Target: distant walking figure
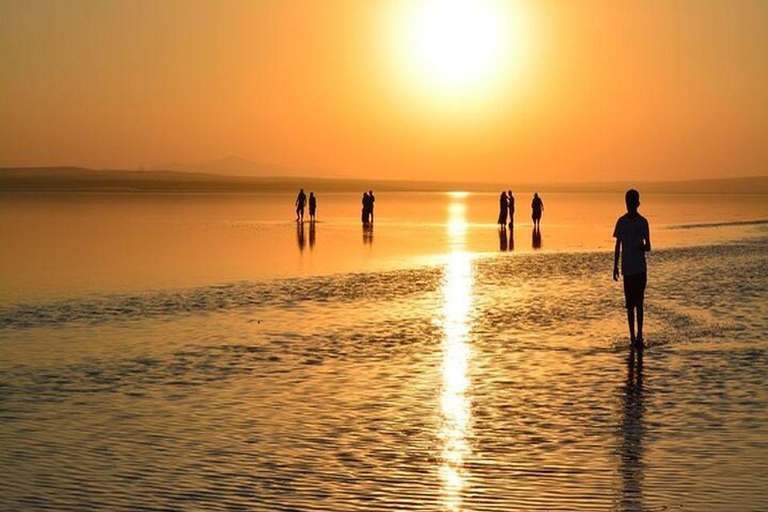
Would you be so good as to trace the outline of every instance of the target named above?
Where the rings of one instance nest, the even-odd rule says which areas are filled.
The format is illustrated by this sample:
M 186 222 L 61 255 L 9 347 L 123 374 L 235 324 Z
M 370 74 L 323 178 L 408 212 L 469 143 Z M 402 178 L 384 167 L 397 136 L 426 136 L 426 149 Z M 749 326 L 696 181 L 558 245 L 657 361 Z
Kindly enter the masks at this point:
M 539 227 L 543 209 L 543 202 L 538 195 L 538 193 L 534 193 L 534 196 L 532 202 L 532 219 L 535 227 Z
M 621 255 L 621 273 L 623 277 L 623 282 L 632 353 L 636 350 L 640 353 L 643 348 L 643 310 L 644 296 L 647 280 L 647 271 L 645 253 L 651 250 L 651 245 L 648 221 L 637 212 L 640 204 L 639 193 L 633 189 L 629 189 L 625 195 L 627 213 L 618 218 L 613 235 L 616 239 L 614 259 L 613 279 L 618 281 L 619 273 L 619 259 Z M 637 313 L 637 334 L 635 330 L 635 309 Z
M 372 190 L 369 190 L 368 194 L 369 198 L 369 222 L 372 223 L 374 222 L 374 209 L 375 197 Z
M 297 216 L 296 221 L 303 222 L 304 215 L 304 211 L 307 198 L 305 193 L 301 188 L 295 202 L 296 208 L 296 212 Z
M 309 201 L 309 209 L 310 221 L 313 222 L 315 221 L 315 217 L 317 205 L 316 197 L 315 197 L 313 192 L 310 192 Z
M 362 198 L 362 212 L 361 219 L 363 224 L 366 225 L 369 223 L 368 221 L 370 214 L 370 201 L 368 193 L 364 191 Z
M 509 223 L 510 227 L 514 224 L 515 202 L 515 200 L 511 190 L 509 190 L 508 193 L 508 201 L 509 219 Z
M 507 215 L 508 209 L 508 201 L 507 197 L 506 192 L 502 191 L 499 200 L 499 215 L 497 223 L 502 226 L 506 226 Z

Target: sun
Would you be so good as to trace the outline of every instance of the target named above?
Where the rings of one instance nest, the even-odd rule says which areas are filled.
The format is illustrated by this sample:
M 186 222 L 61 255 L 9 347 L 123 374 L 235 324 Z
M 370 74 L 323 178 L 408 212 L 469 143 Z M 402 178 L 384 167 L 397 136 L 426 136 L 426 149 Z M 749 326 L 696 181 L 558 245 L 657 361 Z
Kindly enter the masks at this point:
M 515 15 L 513 2 L 496 0 L 422 0 L 408 3 L 401 10 L 398 26 L 399 58 L 409 81 L 428 94 L 443 96 L 469 96 L 482 93 L 499 86 L 509 75 L 514 65 L 520 63 L 520 39 L 521 33 L 519 19 Z

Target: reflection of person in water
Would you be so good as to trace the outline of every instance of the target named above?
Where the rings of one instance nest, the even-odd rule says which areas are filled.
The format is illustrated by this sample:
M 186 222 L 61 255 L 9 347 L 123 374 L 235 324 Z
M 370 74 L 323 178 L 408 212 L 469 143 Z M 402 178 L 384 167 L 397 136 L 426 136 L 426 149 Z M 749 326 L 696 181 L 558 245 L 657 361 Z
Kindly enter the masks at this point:
M 297 225 L 297 241 L 300 251 L 303 251 L 305 246 L 305 239 L 304 226 L 303 222 L 298 222 Z
M 507 230 L 504 225 L 499 227 L 499 250 L 503 252 L 508 250 Z
M 315 221 L 315 217 L 317 205 L 316 196 L 315 198 L 314 192 L 310 192 L 309 201 L 309 209 L 310 221 L 313 222 Z
M 513 226 L 514 222 L 515 204 L 515 200 L 511 190 L 509 190 L 508 193 L 508 201 L 509 219 L 509 223 L 510 227 Z
M 363 244 L 371 245 L 373 241 L 373 224 L 365 223 L 363 226 Z
M 313 220 L 311 223 L 310 221 L 309 232 L 309 245 L 311 251 L 314 247 L 316 238 L 315 223 Z
M 642 444 L 644 431 L 643 417 L 644 413 L 643 388 L 643 369 L 642 352 L 638 353 L 636 361 L 635 353 L 631 352 L 629 358 L 627 380 L 622 399 L 622 414 L 620 427 L 619 470 L 621 477 L 620 510 L 629 512 L 643 510 L 643 498 L 642 494 L 644 470 L 643 461 L 643 448 Z
M 509 233 L 508 251 L 513 251 L 514 249 L 514 229 L 510 226 Z
M 540 228 L 537 224 L 534 224 L 532 235 L 532 245 L 533 249 L 540 249 L 542 246 L 542 238 Z
M 507 215 L 508 211 L 508 202 L 506 192 L 502 191 L 499 200 L 499 215 L 497 223 L 502 226 L 506 226 Z
M 295 202 L 297 216 L 296 221 L 303 222 L 304 216 L 304 212 L 306 201 L 306 195 L 301 188 Z

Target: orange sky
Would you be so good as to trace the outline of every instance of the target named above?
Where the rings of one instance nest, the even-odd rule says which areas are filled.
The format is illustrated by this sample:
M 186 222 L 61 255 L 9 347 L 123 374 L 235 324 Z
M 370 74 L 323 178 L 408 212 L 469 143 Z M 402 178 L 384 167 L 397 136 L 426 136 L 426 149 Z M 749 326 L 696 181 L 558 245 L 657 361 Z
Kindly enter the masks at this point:
M 479 85 L 458 92 L 443 88 L 413 55 L 413 30 L 420 30 L 415 0 L 180 1 L 0 0 L 0 166 L 77 165 L 98 168 L 152 167 L 168 162 L 201 162 L 232 155 L 321 175 L 488 181 L 555 181 L 695 178 L 768 174 L 768 3 L 763 0 L 523 1 L 486 0 L 503 7 L 515 47 L 500 49 L 501 56 Z M 473 38 L 459 27 L 458 37 Z

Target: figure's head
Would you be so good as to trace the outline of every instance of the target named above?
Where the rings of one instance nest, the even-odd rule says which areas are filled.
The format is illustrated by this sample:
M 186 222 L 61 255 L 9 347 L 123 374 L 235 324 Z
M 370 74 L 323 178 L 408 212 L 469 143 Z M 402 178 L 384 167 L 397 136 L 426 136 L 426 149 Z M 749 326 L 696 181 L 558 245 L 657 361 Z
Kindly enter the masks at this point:
M 512 191 L 510 190 L 509 189 L 508 194 L 511 198 L 512 196 Z
M 628 212 L 632 213 L 637 212 L 637 210 L 640 205 L 639 193 L 636 189 L 631 189 L 626 192 L 625 197 L 625 201 L 626 207 Z
M 373 195 L 373 191 L 371 190 L 368 191 L 369 195 Z
M 314 192 L 312 190 L 310 193 L 310 196 L 314 196 Z
M 302 194 L 304 192 L 303 188 L 301 188 L 300 191 Z
M 534 194 L 534 198 L 538 198 L 538 194 L 536 191 Z

